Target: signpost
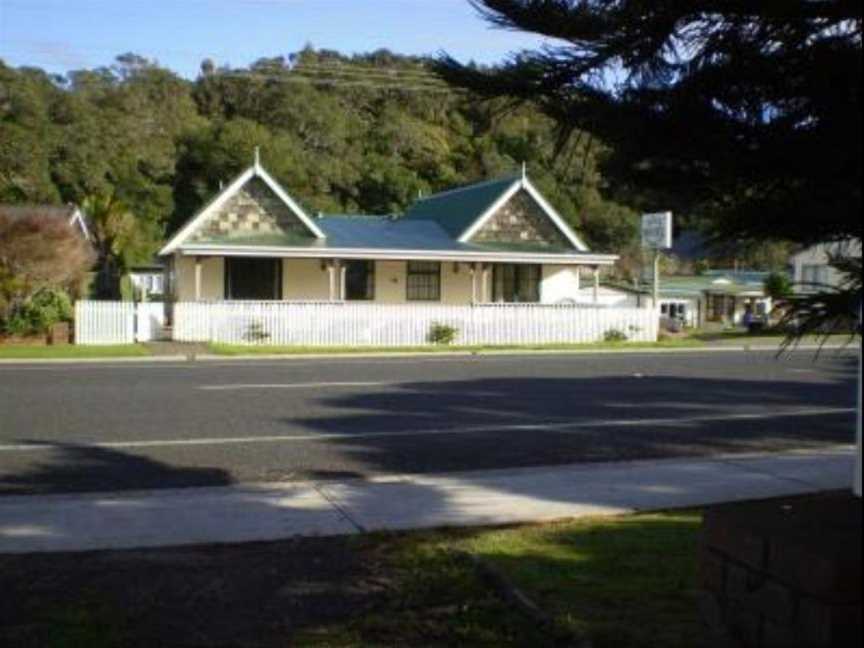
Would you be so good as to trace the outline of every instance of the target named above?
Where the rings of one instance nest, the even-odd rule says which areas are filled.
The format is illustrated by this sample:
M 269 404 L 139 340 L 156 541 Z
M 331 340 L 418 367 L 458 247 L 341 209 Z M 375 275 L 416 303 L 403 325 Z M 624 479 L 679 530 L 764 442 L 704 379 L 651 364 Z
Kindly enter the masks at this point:
M 659 270 L 660 250 L 672 248 L 672 212 L 662 212 L 642 215 L 641 231 L 643 248 L 653 250 L 653 307 L 657 308 L 659 301 Z

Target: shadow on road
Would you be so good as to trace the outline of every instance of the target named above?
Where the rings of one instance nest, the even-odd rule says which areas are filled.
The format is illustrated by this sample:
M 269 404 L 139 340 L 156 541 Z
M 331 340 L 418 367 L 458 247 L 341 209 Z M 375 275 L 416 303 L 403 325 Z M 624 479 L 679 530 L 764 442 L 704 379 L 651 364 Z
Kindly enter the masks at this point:
M 323 395 L 318 401 L 339 414 L 325 417 L 283 418 L 284 424 L 328 435 L 321 440 L 359 473 L 428 472 L 457 471 L 572 463 L 697 456 L 719 453 L 769 451 L 853 442 L 854 414 L 829 412 L 856 406 L 850 370 L 841 369 L 830 382 L 809 382 L 625 376 L 570 379 L 536 379 L 518 378 L 406 383 L 378 392 Z
M 853 358 L 847 362 L 834 364 L 823 381 L 742 380 L 629 375 L 582 378 L 500 378 L 400 383 L 362 391 L 323 391 L 310 398 L 320 414 L 298 418 L 291 404 L 270 400 L 262 416 L 269 422 L 283 423 L 285 436 L 302 435 L 304 440 L 188 447 L 119 449 L 87 444 L 20 439 L 17 443 L 51 448 L 7 453 L 0 479 L 0 494 L 104 491 L 227 485 L 244 478 L 253 467 L 259 481 L 291 479 L 334 481 L 380 474 L 461 471 L 672 457 L 691 457 L 719 453 L 781 450 L 853 442 L 853 413 L 824 413 L 820 410 L 855 407 Z
M 0 494 L 36 494 L 69 491 L 83 492 L 164 488 L 178 488 L 194 486 L 218 486 L 232 484 L 232 479 L 228 470 L 214 467 L 201 468 L 168 465 L 144 456 L 92 445 L 24 440 L 16 443 L 41 447 L 49 446 L 50 450 L 38 450 L 41 459 L 37 464 L 18 474 L 0 474 Z

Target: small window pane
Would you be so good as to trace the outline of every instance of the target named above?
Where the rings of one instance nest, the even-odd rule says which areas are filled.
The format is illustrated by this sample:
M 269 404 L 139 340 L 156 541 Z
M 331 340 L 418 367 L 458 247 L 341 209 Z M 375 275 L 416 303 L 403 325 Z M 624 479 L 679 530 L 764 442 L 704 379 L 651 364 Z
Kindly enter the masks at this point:
M 535 303 L 540 301 L 540 290 L 541 266 L 534 265 L 499 264 L 494 267 L 493 276 L 493 299 L 498 302 L 517 303 Z
M 441 268 L 440 263 L 434 262 L 413 261 L 407 263 L 406 298 L 410 301 L 439 301 L 441 293 Z

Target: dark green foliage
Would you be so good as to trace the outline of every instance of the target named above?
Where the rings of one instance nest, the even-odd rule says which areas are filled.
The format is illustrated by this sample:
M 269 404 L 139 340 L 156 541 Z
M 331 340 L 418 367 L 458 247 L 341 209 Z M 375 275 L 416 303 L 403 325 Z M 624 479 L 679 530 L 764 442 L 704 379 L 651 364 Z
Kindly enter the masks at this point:
M 791 295 L 793 291 L 791 281 L 786 274 L 778 273 L 772 273 L 765 278 L 764 285 L 765 294 L 775 300 L 779 300 L 787 297 Z
M 5 323 L 6 332 L 13 335 L 22 336 L 47 333 L 55 323 L 72 320 L 72 305 L 68 295 L 64 291 L 57 289 L 45 289 L 23 303 L 18 309 L 13 312 Z
M 712 219 L 716 232 L 730 239 L 785 239 L 807 244 L 861 235 L 861 161 L 862 3 L 850 0 L 681 1 L 669 0 L 471 0 L 483 16 L 494 26 L 548 36 L 557 45 L 518 54 L 502 68 L 478 69 L 444 57 L 437 68 L 451 82 L 489 97 L 522 97 L 541 107 L 559 126 L 563 142 L 588 131 L 611 148 L 602 161 L 604 174 L 632 205 L 652 209 L 661 207 Z
M 431 328 L 428 336 L 428 340 L 431 344 L 442 345 L 451 345 L 456 339 L 458 335 L 458 329 L 449 325 L 441 323 L 434 323 Z
M 628 340 L 628 336 L 622 331 L 618 329 L 608 329 L 604 334 L 604 342 L 625 342 Z
M 382 51 L 352 57 L 308 48 L 288 58 L 263 59 L 244 69 L 220 68 L 205 60 L 199 78 L 192 83 L 134 54 L 122 55 L 111 68 L 75 71 L 56 79 L 37 69 L 12 69 L 0 63 L 0 202 L 82 202 L 86 196 L 114 196 L 135 216 L 137 235 L 133 253 L 124 262 L 145 262 L 162 241 L 251 163 L 255 146 L 260 146 L 263 165 L 311 212 L 384 214 L 402 212 L 422 194 L 518 171 L 524 161 L 533 180 L 568 221 L 598 250 L 612 251 L 636 239 L 636 213 L 603 197 L 607 190 L 596 167 L 605 150 L 575 141 L 557 158 L 555 123 L 531 105 L 513 106 L 507 98 L 481 104 L 476 97 L 451 88 L 431 71 L 428 61 Z

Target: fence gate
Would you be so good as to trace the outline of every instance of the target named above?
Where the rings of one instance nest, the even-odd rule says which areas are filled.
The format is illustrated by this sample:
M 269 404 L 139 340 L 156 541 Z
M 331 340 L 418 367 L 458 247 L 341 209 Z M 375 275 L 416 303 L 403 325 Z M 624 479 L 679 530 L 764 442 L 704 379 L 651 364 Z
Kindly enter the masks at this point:
M 164 304 L 160 302 L 135 303 L 131 302 L 91 301 L 82 300 L 75 303 L 75 343 L 83 345 L 98 345 L 129 344 L 157 339 L 165 323 L 165 311 Z
M 165 324 L 165 305 L 161 302 L 142 302 L 136 304 L 135 317 L 135 340 L 139 342 L 155 340 L 159 338 L 161 331 Z

